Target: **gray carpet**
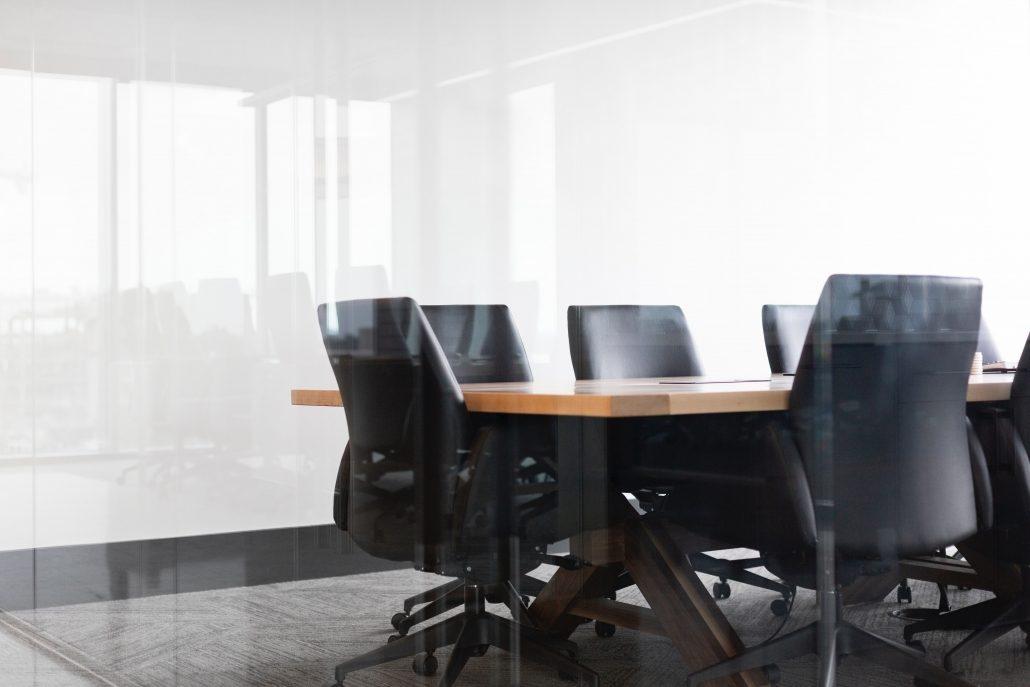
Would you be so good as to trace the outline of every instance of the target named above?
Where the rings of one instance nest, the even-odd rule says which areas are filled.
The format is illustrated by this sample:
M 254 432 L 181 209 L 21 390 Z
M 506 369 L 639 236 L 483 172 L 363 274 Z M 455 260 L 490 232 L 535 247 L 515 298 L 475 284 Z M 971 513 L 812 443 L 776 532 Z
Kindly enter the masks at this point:
M 57 685 L 116 687 L 297 687 L 329 684 L 335 663 L 381 644 L 391 632 L 388 620 L 405 596 L 440 583 L 442 578 L 404 570 L 355 576 L 60 607 L 18 613 L 0 625 L 0 682 L 6 687 Z M 686 672 L 676 652 L 666 639 L 621 629 L 610 640 L 597 637 L 590 624 L 582 626 L 572 638 L 579 643 L 581 660 L 601 674 L 603 686 L 682 685 Z M 1025 687 L 1030 684 L 1030 655 L 1020 631 L 1010 633 L 964 665 L 966 678 L 985 687 Z M 551 672 L 492 648 L 485 657 L 472 660 L 458 684 L 567 686 Z M 780 623 L 767 609 L 773 594 L 734 583 L 732 598 L 719 603 L 748 646 L 766 639 Z M 866 687 L 912 684 L 909 678 L 855 659 L 843 661 L 837 676 L 840 687 Z M 346 684 L 358 686 L 432 685 L 436 680 L 414 676 L 405 660 L 350 675 Z M 887 614 L 898 605 L 886 602 L 847 609 L 847 618 L 888 637 L 901 639 L 901 623 Z M 782 663 L 783 685 L 814 685 L 814 656 Z M 800 626 L 815 618 L 814 594 L 801 591 L 784 632 Z M 944 650 L 959 640 L 962 634 L 940 633 L 924 637 L 930 659 L 939 661 Z M 914 582 L 915 605 L 936 605 L 936 586 Z M 985 598 L 981 591 L 953 592 L 956 607 Z M 644 604 L 639 592 L 633 587 L 620 594 L 621 601 Z M 437 652 L 442 666 L 448 651 Z M 18 627 L 30 629 L 31 640 Z

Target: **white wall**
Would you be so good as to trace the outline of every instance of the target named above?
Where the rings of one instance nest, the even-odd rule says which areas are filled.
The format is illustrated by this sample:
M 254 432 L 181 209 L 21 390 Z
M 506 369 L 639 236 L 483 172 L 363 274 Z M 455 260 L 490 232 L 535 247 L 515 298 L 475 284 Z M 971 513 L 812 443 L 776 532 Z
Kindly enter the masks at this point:
M 1022 0 L 567 2 L 177 2 L 99 3 L 0 0 L 0 522 L 0 549 L 145 538 L 328 522 L 334 472 L 346 435 L 342 411 L 289 407 L 291 386 L 333 386 L 311 308 L 326 299 L 394 293 L 430 302 L 510 302 L 541 378 L 570 378 L 563 313 L 569 303 L 671 302 L 684 306 L 709 373 L 744 376 L 767 371 L 758 316 L 763 302 L 814 302 L 825 276 L 836 271 L 979 275 L 985 282 L 984 310 L 1007 358 L 1018 356 L 1030 324 L 1025 260 L 1030 209 L 1030 11 Z

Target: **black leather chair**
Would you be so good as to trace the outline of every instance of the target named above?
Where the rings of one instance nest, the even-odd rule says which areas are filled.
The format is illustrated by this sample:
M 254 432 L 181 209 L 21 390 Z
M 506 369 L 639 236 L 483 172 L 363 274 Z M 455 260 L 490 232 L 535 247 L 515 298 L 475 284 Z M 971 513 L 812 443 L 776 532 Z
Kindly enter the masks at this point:
M 1008 598 L 999 597 L 907 626 L 903 632 L 907 640 L 929 630 L 975 630 L 947 653 L 944 659 L 945 668 L 952 670 L 958 660 L 978 650 L 1017 627 L 1028 633 L 1026 640 L 1030 647 L 1030 456 L 1030 339 L 1029 337 L 1017 366 L 1009 404 L 970 404 L 969 414 L 984 450 L 993 499 L 993 516 L 991 526 L 964 543 L 972 550 L 999 563 L 1019 565 L 1024 593 Z
M 500 304 L 471 305 L 465 304 L 447 304 L 443 305 L 423 305 L 422 309 L 447 358 L 449 364 L 459 384 L 533 381 L 533 376 L 529 359 L 509 308 Z
M 703 373 L 684 314 L 678 306 L 650 305 L 599 305 L 595 306 L 570 306 L 567 314 L 571 357 L 576 379 L 604 379 L 699 376 Z M 615 479 L 620 490 L 633 492 L 646 510 L 661 510 L 662 495 L 675 490 L 678 484 L 690 478 L 684 466 L 684 452 L 712 442 L 712 437 L 723 433 L 712 426 L 721 422 L 710 418 L 641 418 L 611 421 L 612 445 L 621 447 L 616 456 Z M 756 574 L 749 569 L 766 565 L 762 557 L 726 561 L 702 552 L 690 552 L 689 557 L 694 570 L 719 577 L 712 590 L 717 599 L 729 598 L 731 592 L 728 579 L 778 592 L 783 598 L 773 603 L 773 613 L 784 615 L 794 591 L 792 587 Z M 627 576 L 619 581 L 620 587 L 633 583 Z
M 718 534 L 736 543 L 769 552 L 770 569 L 806 587 L 814 586 L 816 571 L 814 555 L 817 533 L 815 497 L 831 503 L 837 568 L 836 583 L 843 586 L 862 574 L 878 574 L 901 557 L 931 551 L 967 538 L 977 530 L 978 516 L 965 415 L 969 365 L 976 347 L 982 289 L 978 280 L 940 277 L 836 275 L 828 279 L 815 310 L 793 384 L 786 422 L 771 421 L 749 462 L 726 467 L 734 472 L 719 477 L 738 480 L 737 494 L 723 494 L 729 511 L 752 504 L 751 517 L 728 520 L 738 531 Z M 820 629 L 833 634 L 837 654 L 858 656 L 915 676 L 919 684 L 965 687 L 967 683 L 924 660 L 919 651 L 881 637 L 842 620 L 838 608 L 835 627 Z M 817 651 L 820 627 L 814 623 L 692 674 L 690 685 Z
M 795 373 L 815 306 L 811 305 L 777 305 L 767 304 L 762 307 L 762 320 L 765 344 L 771 372 L 775 374 L 784 374 L 791 375 Z
M 896 617 L 911 621 L 920 621 L 936 617 L 952 610 L 946 585 L 938 583 L 939 601 L 936 608 L 909 608 L 901 609 L 891 612 Z M 982 354 L 984 364 L 1002 361 L 1000 351 L 982 315 L 981 314 L 980 326 L 976 350 Z M 899 603 L 912 603 L 912 591 L 907 579 L 903 579 L 897 590 L 897 599 Z M 981 523 L 985 522 L 983 517 L 990 517 L 990 508 L 983 504 L 978 504 L 981 516 Z M 983 453 L 978 441 L 973 441 L 970 449 Z M 989 498 L 989 485 L 985 478 L 983 490 L 987 492 L 985 498 Z M 949 555 L 946 550 L 940 550 L 936 554 L 943 557 Z M 961 553 L 955 553 L 950 556 L 957 559 L 962 559 Z
M 796 369 L 815 306 L 811 305 L 778 305 L 768 304 L 763 306 L 762 313 L 763 330 L 771 373 L 793 375 Z M 984 363 L 997 362 L 1002 360 L 1000 351 L 983 318 L 981 318 L 977 348 L 982 353 Z
M 763 330 L 771 373 L 793 375 L 797 367 L 815 307 L 814 305 L 764 305 L 762 311 Z M 894 611 L 892 615 L 907 620 L 919 620 L 936 616 L 951 609 L 946 585 L 938 584 L 939 602 L 936 608 L 910 608 Z M 983 353 L 985 362 L 1000 360 L 998 349 L 982 317 L 981 318 L 977 349 Z M 907 580 L 902 580 L 897 590 L 898 603 L 912 603 L 912 591 Z M 940 550 L 937 555 L 946 556 L 947 552 Z
M 338 665 L 334 675 L 339 686 L 350 672 L 417 654 L 412 669 L 424 676 L 436 672 L 435 649 L 454 645 L 440 685 L 452 685 L 470 657 L 482 654 L 491 644 L 535 658 L 590 685 L 598 685 L 597 675 L 574 661 L 575 644 L 553 638 L 534 628 L 521 597 L 509 581 L 538 565 L 537 547 L 559 538 L 551 513 L 538 508 L 522 509 L 518 492 L 524 477 L 515 473 L 516 460 L 503 430 L 469 414 L 459 386 L 421 309 L 409 298 L 345 301 L 319 307 L 319 319 L 326 347 L 344 402 L 350 436 L 351 466 L 348 493 L 348 529 L 357 545 L 372 555 L 396 561 L 412 561 L 417 569 L 462 579 L 465 605 L 463 612 Z M 485 612 L 485 601 L 489 595 L 506 597 L 515 622 Z
M 978 342 L 977 351 L 982 352 L 983 360 L 984 364 L 1003 361 L 1002 355 L 998 346 L 984 320 L 982 318 L 981 323 Z
M 464 304 L 423 305 L 422 310 L 436 337 L 459 384 L 476 383 L 532 381 L 533 377 L 527 354 L 509 308 L 499 304 L 472 305 Z M 414 626 L 464 603 L 463 581 L 456 580 L 405 599 L 402 611 L 393 615 L 390 622 L 402 637 Z M 551 461 L 555 442 L 553 421 L 544 417 L 527 417 L 520 422 L 519 440 L 520 455 L 531 461 L 530 471 L 540 468 L 538 461 Z M 521 594 L 535 597 L 544 584 L 529 575 L 513 582 Z M 426 605 L 414 611 L 419 604 Z
M 678 306 L 648 305 L 612 305 L 578 306 L 569 306 L 567 315 L 571 358 L 577 380 L 694 376 L 699 376 L 703 373 L 685 317 Z

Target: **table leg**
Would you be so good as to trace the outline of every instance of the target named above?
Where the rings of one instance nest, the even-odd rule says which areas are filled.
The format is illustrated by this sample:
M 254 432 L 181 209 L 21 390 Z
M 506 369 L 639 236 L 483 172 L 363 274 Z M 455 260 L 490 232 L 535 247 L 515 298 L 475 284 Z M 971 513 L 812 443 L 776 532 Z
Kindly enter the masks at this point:
M 551 578 L 529 608 L 529 613 L 538 627 L 554 635 L 567 638 L 585 619 L 569 614 L 570 609 L 581 599 L 605 596 L 611 588 L 621 568 L 617 566 L 587 566 L 576 570 L 558 569 Z
M 626 567 L 691 672 L 731 657 L 742 651 L 744 645 L 690 565 L 687 557 L 659 520 L 641 519 L 626 524 L 625 547 Z M 768 684 L 761 671 L 750 671 L 706 683 L 712 687 L 749 687 Z

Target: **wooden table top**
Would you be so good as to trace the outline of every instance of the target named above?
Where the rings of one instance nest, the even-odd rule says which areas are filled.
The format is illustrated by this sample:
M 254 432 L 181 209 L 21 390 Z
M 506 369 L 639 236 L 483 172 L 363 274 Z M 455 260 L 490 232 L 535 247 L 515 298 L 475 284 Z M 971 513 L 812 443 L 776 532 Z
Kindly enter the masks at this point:
M 793 377 L 774 376 L 763 380 L 725 380 L 701 377 L 553 382 L 526 382 L 461 385 L 467 407 L 473 412 L 591 417 L 621 417 L 740 412 L 786 411 Z M 989 374 L 970 376 L 968 402 L 1004 401 L 1009 398 L 1013 374 Z M 294 389 L 291 393 L 292 405 L 342 407 L 338 390 Z

